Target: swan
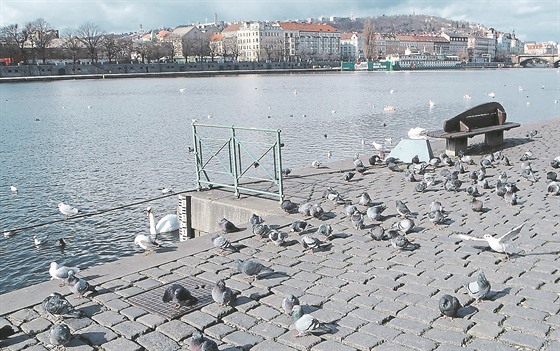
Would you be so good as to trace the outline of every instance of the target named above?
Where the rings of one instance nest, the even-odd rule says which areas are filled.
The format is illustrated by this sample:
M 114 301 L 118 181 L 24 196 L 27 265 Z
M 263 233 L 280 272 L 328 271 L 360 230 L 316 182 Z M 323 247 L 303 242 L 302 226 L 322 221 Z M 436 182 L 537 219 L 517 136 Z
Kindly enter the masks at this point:
M 471 96 L 468 94 L 466 94 L 463 96 L 464 100 L 471 100 Z
M 10 187 L 11 192 L 16 193 L 18 192 L 18 190 L 16 186 L 12 185 Z
M 171 232 L 175 231 L 179 229 L 179 223 L 178 218 L 176 214 L 169 214 L 160 219 L 156 224 L 154 216 L 151 207 L 147 207 L 147 215 L 149 219 L 150 227 L 150 234 L 155 235 L 161 233 Z
M 408 132 L 408 137 L 411 139 L 426 139 L 426 130 L 425 128 L 417 127 L 415 128 L 411 128 Z
M 61 201 L 58 205 L 58 208 L 60 212 L 68 217 L 69 216 L 78 214 L 79 210 L 76 208 L 69 205 L 65 204 L 62 202 Z
M 397 109 L 393 106 L 391 105 L 387 105 L 384 107 L 384 111 L 389 112 L 395 111 Z

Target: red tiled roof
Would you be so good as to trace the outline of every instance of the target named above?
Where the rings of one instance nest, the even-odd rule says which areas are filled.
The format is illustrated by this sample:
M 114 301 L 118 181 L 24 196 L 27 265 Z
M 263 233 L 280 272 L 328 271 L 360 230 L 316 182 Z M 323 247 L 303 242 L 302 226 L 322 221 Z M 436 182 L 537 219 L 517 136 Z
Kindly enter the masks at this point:
M 236 32 L 241 27 L 242 23 L 233 23 L 235 24 L 230 24 L 230 25 L 223 29 L 223 32 Z
M 307 32 L 331 32 L 335 33 L 339 31 L 332 26 L 327 24 L 312 24 L 292 22 L 278 22 L 280 27 L 285 30 L 295 30 Z
M 354 33 L 342 33 L 340 37 L 340 40 L 350 40 L 352 38 L 353 34 Z
M 222 40 L 222 34 L 220 33 L 216 33 L 210 36 L 210 41 L 218 41 Z

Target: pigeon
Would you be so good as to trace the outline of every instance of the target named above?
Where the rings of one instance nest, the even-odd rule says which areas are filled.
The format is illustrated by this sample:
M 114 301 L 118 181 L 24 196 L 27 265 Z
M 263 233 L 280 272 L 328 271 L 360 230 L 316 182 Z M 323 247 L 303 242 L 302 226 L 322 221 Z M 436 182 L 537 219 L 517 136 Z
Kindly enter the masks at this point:
M 396 249 L 400 251 L 412 251 L 420 247 L 420 245 L 418 244 L 411 243 L 406 237 L 398 233 L 398 231 L 394 230 L 390 230 L 389 232 L 391 245 Z
M 417 180 L 414 176 L 414 174 L 408 170 L 404 173 L 405 180 L 409 182 L 416 182 Z
M 179 308 L 182 306 L 189 306 L 195 304 L 197 300 L 187 289 L 178 283 L 174 283 L 169 286 L 165 289 L 162 297 L 162 301 L 166 303 L 173 303 L 173 308 Z
M 357 208 L 355 205 L 349 205 L 344 208 L 344 213 L 346 216 L 350 216 L 359 210 Z
M 418 155 L 416 155 L 411 159 L 411 163 L 413 164 L 417 164 L 421 162 L 420 161 Z
M 359 204 L 365 206 L 371 206 L 373 202 L 370 196 L 367 192 L 363 192 L 359 197 Z
M 320 161 L 316 160 L 315 160 L 311 163 L 312 167 L 317 168 L 315 169 L 321 168 L 322 164 Z
M 293 232 L 300 233 L 305 231 L 306 229 L 307 228 L 311 226 L 309 223 L 303 220 L 296 220 L 291 224 L 291 228 L 290 231 Z
M 328 224 L 321 224 L 317 229 L 317 233 L 322 235 L 326 237 L 327 240 L 331 240 L 334 238 L 332 226 Z
M 314 317 L 309 314 L 304 314 L 303 309 L 301 305 L 294 305 L 292 312 L 292 320 L 293 318 L 295 328 L 298 332 L 297 337 L 303 336 L 311 334 L 323 334 L 332 332 L 332 328 L 326 324 L 320 322 Z
M 293 202 L 290 200 L 283 200 L 281 204 L 281 208 L 287 213 L 290 214 L 296 213 L 299 207 L 299 205 L 298 204 Z
M 530 169 L 524 169 L 522 172 L 522 177 L 526 179 L 527 180 L 532 183 L 537 182 L 537 180 L 532 170 Z
M 475 212 L 483 212 L 483 202 L 479 200 L 474 197 L 472 197 L 471 204 L 471 209 Z
M 358 230 L 363 229 L 364 223 L 364 218 L 361 212 L 357 211 L 353 213 L 350 218 L 352 224 L 355 229 Z
M 455 296 L 450 296 L 452 295 L 444 294 L 439 300 L 439 309 L 442 314 L 444 316 L 452 318 L 457 316 L 457 314 L 458 310 L 462 307 L 459 301 Z
M 309 216 L 311 215 L 310 212 L 312 206 L 314 205 L 309 202 L 308 202 L 301 204 L 298 208 L 298 212 L 304 216 Z
M 76 277 L 74 271 L 69 271 L 67 280 L 66 278 L 66 283 L 72 293 L 77 294 L 78 298 L 82 298 L 87 292 L 95 293 L 97 292 L 95 286 L 91 285 L 84 279 Z
M 200 331 L 194 331 L 188 345 L 189 351 L 218 351 L 218 347 L 215 341 L 206 338 Z
M 265 224 L 258 224 L 253 227 L 252 231 L 255 236 L 260 239 L 267 237 L 269 232 L 271 230 L 269 226 Z
M 550 164 L 552 168 L 556 169 L 560 168 L 560 161 L 559 161 L 555 159 L 551 161 Z
M 50 263 L 49 274 L 51 275 L 51 279 L 55 279 L 62 280 L 62 282 L 60 286 L 64 286 L 65 282 L 65 281 L 68 277 L 68 273 L 71 271 L 75 273 L 79 273 L 80 269 L 76 267 L 70 267 L 59 265 L 55 262 L 54 261 Z
M 378 221 L 382 219 L 383 218 L 382 213 L 386 210 L 387 206 L 385 205 L 378 205 L 370 207 L 369 207 L 366 212 L 367 217 L 373 221 Z
M 499 179 L 496 183 L 495 188 L 496 195 L 503 197 L 504 196 L 506 192 L 506 188 L 504 183 L 502 183 Z
M 507 173 L 505 171 L 501 171 L 503 172 L 500 172 L 498 179 L 501 183 L 506 183 L 507 181 L 507 177 L 508 179 Z
M 238 250 L 235 246 L 234 247 L 230 241 L 230 240 L 219 234 L 218 234 L 211 238 L 214 246 L 220 250 L 220 253 L 222 253 L 226 250 L 233 252 L 237 252 Z
M 424 181 L 420 181 L 422 182 L 417 183 L 415 187 L 415 191 L 421 193 L 425 192 L 427 188 L 427 183 Z
M 414 229 L 415 224 L 413 220 L 408 218 L 403 219 L 403 220 L 393 223 L 392 228 L 393 229 L 401 231 L 404 235 L 410 232 Z
M 282 310 L 283 308 L 285 314 L 290 315 L 292 314 L 293 307 L 297 305 L 300 305 L 299 299 L 294 295 L 290 294 L 284 298 L 282 302 Z
M 6 339 L 11 336 L 15 334 L 16 332 L 12 327 L 8 325 L 4 325 L 4 326 L 0 328 L 0 340 L 2 340 Z
M 224 234 L 237 232 L 241 230 L 242 229 L 237 228 L 234 224 L 225 218 L 222 218 L 218 223 L 221 230 Z
M 521 156 L 520 161 L 526 161 L 532 159 L 533 159 L 533 153 L 529 150 L 527 151 Z
M 464 234 L 457 234 L 457 237 L 463 240 L 487 241 L 487 242 L 491 249 L 499 253 L 505 253 L 509 258 L 509 247 L 508 243 L 517 237 L 523 227 L 527 222 L 526 222 L 509 231 L 505 234 L 497 238 L 494 237 L 490 234 L 485 234 L 482 238 L 478 238 Z
M 350 182 L 350 180 L 354 177 L 355 173 L 351 172 L 347 172 L 346 174 L 345 172 L 343 179 L 348 182 Z
M 377 155 L 375 155 L 371 156 L 368 160 L 368 163 L 371 165 L 375 165 L 379 162 L 381 162 L 381 158 Z
M 249 221 L 252 227 L 256 226 L 255 225 L 264 223 L 264 220 L 258 215 L 254 213 L 253 213 Z
M 364 174 L 367 170 L 367 168 L 362 164 L 360 165 L 355 166 L 355 171 L 359 173 L 363 176 Z
M 547 172 L 546 176 L 547 180 L 552 181 L 556 181 L 557 179 L 557 173 L 553 171 L 548 171 L 550 172 Z
M 550 195 L 559 195 L 560 193 L 560 183 L 558 182 L 552 181 L 554 182 L 550 182 L 547 187 L 547 194 Z
M 283 168 L 281 173 L 283 176 L 287 176 L 293 171 L 289 168 Z
M 78 209 L 69 205 L 65 204 L 62 202 L 61 201 L 58 205 L 58 207 L 59 211 L 67 217 L 74 215 L 76 215 L 79 211 Z
M 325 212 L 323 208 L 319 205 L 318 204 L 314 204 L 310 209 L 309 212 L 311 216 L 317 219 L 321 219 L 323 215 Z
M 431 173 L 429 173 L 424 175 L 424 182 L 425 182 L 427 186 L 432 186 L 436 184 L 435 174 Z
M 85 316 L 84 312 L 80 310 L 76 310 L 64 296 L 57 292 L 53 292 L 53 293 L 45 298 L 42 303 L 42 306 L 45 311 L 58 320 L 64 318 L 79 318 Z
M 391 162 L 387 164 L 388 169 L 389 169 L 394 172 L 401 172 L 401 171 L 400 167 L 395 163 Z
M 144 253 L 146 255 L 162 246 L 151 237 L 153 236 L 142 234 L 140 234 L 136 236 L 134 241 L 135 245 L 139 246 L 143 249 L 145 250 Z
M 222 307 L 231 305 L 234 298 L 234 294 L 230 288 L 226 286 L 224 279 L 219 279 L 216 283 L 212 290 L 212 294 L 213 300 L 217 303 Z
M 451 179 L 453 180 L 446 179 L 444 183 L 444 186 L 445 190 L 449 191 L 453 191 L 455 192 L 459 191 L 460 188 L 462 184 L 462 181 L 458 179 Z
M 288 237 L 288 233 L 274 229 L 272 229 L 269 233 L 269 239 L 277 246 L 282 246 L 285 242 L 285 241 Z
M 479 192 L 477 187 L 475 186 L 468 186 L 466 190 L 469 195 L 475 197 L 482 195 Z
M 384 228 L 379 225 L 375 225 L 370 229 L 369 233 L 372 238 L 373 239 L 377 241 L 387 240 L 389 239 L 388 235 L 385 234 L 385 232 Z
M 432 157 L 428 162 L 432 167 L 437 168 L 441 163 L 441 159 L 436 157 Z
M 507 185 L 506 186 L 506 191 L 503 197 L 507 204 L 511 206 L 516 205 L 517 205 L 517 196 L 515 192 L 513 190 L 511 186 Z
M 491 285 L 485 276 L 483 271 L 481 270 L 478 275 L 477 280 L 469 283 L 464 286 L 466 289 L 469 296 L 475 299 L 475 303 L 477 303 L 481 300 L 488 296 L 491 288 Z
M 301 240 L 301 243 L 305 251 L 309 251 L 312 253 L 316 252 L 315 251 L 324 249 L 330 246 L 331 245 L 330 243 L 326 243 L 315 237 L 308 235 L 304 235 Z
M 462 162 L 460 161 L 456 161 L 454 165 L 454 170 L 460 173 L 461 174 L 466 173 L 465 168 Z
M 56 347 L 52 350 L 56 350 L 60 348 L 63 349 L 65 344 L 66 344 L 71 340 L 72 336 L 69 328 L 66 324 L 62 323 L 58 323 L 53 325 L 50 329 L 49 336 L 50 344 Z
M 434 225 L 436 225 L 444 223 L 446 219 L 446 217 L 441 211 L 437 210 L 436 211 L 432 211 L 428 213 L 428 218 L 430 222 Z
M 60 238 L 55 241 L 55 246 L 61 248 L 59 249 L 64 249 L 66 246 L 66 240 L 65 242 L 64 238 Z
M 415 219 L 416 216 L 412 214 L 412 213 L 406 205 L 405 203 L 400 200 L 396 200 L 396 209 L 399 215 L 405 218 L 412 217 L 414 217 Z
M 432 201 L 430 205 L 430 212 L 439 211 L 444 212 L 443 207 L 440 201 Z
M 244 261 L 239 259 L 235 260 L 235 264 L 239 272 L 243 274 L 248 278 L 252 279 L 253 281 L 259 279 L 265 275 L 274 273 L 274 270 L 270 268 L 265 266 L 256 260 L 250 259 Z

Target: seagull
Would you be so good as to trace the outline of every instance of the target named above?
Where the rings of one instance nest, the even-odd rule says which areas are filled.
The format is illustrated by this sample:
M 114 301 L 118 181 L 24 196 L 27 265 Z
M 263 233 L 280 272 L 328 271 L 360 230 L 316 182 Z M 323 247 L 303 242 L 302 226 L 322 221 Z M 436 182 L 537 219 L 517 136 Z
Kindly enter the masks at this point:
M 161 189 L 162 194 L 174 193 L 173 192 L 173 190 L 174 189 L 165 187 Z
M 295 329 L 299 332 L 295 337 L 299 337 L 311 334 L 322 334 L 329 333 L 333 331 L 331 327 L 326 324 L 320 322 L 314 317 L 309 314 L 304 314 L 303 309 L 301 305 L 294 305 L 292 312 L 292 320 L 293 318 Z
M 429 100 L 429 107 L 432 108 L 436 105 L 435 104 L 432 100 Z
M 390 94 L 393 94 L 394 93 L 394 89 L 391 89 L 390 92 Z
M 17 193 L 18 191 L 17 187 L 13 185 L 12 186 L 11 184 L 10 189 L 12 193 Z
M 181 92 L 185 92 L 186 90 L 186 88 L 182 88 L 178 90 Z
M 143 234 L 140 234 L 135 237 L 134 241 L 135 245 L 139 246 L 143 249 L 145 250 L 143 255 L 147 255 L 152 251 L 162 246 L 152 238 L 152 236 Z
M 151 207 L 147 207 L 147 216 L 149 220 L 150 232 L 151 235 L 156 235 L 162 233 L 173 232 L 179 230 L 179 222 L 178 218 L 176 214 L 169 214 L 160 219 L 156 224 L 154 215 Z
M 164 292 L 162 297 L 162 301 L 166 303 L 173 303 L 173 308 L 179 308 L 182 306 L 187 305 L 187 306 L 195 304 L 197 301 L 186 288 L 179 284 L 175 283 L 167 287 Z
M 378 143 L 374 141 L 372 141 L 372 144 L 376 150 L 381 150 L 383 149 L 383 145 Z
M 464 100 L 471 100 L 471 96 L 469 94 L 465 94 L 463 97 Z
M 487 97 L 488 96 L 492 98 L 494 98 L 496 94 L 492 91 L 492 92 L 487 93 Z
M 80 269 L 76 267 L 69 267 L 61 265 L 59 265 L 55 262 L 54 261 L 50 263 L 49 273 L 51 276 L 51 280 L 54 279 L 62 280 L 63 281 L 61 285 L 59 286 L 64 286 L 64 281 L 68 278 L 69 272 L 79 273 Z
M 508 247 L 509 248 L 508 243 L 517 237 L 523 227 L 527 222 L 526 222 L 509 231 L 505 234 L 497 238 L 494 237 L 490 234 L 485 234 L 482 238 L 478 238 L 464 234 L 457 234 L 457 237 L 463 240 L 487 241 L 487 242 L 491 249 L 499 253 L 505 253 L 509 257 Z
M 71 216 L 72 215 L 76 215 L 79 211 L 78 209 L 69 205 L 65 204 L 62 202 L 61 201 L 58 205 L 58 207 L 59 211 L 67 217 Z
M 316 160 L 314 160 L 311 164 L 312 167 L 317 168 L 315 169 L 321 168 L 322 164 L 320 161 Z
M 39 246 L 44 245 L 47 241 L 47 239 L 48 235 L 46 235 L 42 237 L 36 236 L 33 237 L 35 246 Z

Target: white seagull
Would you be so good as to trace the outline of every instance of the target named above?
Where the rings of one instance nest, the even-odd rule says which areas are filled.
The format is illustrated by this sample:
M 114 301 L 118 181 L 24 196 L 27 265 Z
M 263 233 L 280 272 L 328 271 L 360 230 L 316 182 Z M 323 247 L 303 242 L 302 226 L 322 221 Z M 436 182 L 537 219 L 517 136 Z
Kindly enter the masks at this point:
M 432 108 L 435 106 L 434 100 L 433 102 L 430 98 L 429 103 L 429 107 Z
M 18 192 L 18 190 L 16 186 L 12 185 L 10 187 L 11 192 L 16 193 Z
M 487 241 L 487 242 L 491 249 L 499 253 L 504 253 L 509 257 L 508 246 L 509 248 L 508 242 L 514 239 L 520 232 L 522 228 L 527 222 L 526 222 L 511 230 L 505 234 L 497 238 L 494 237 L 490 234 L 486 234 L 481 238 L 477 238 L 469 235 L 463 234 L 457 234 L 457 237 L 461 239 L 466 240 Z
M 78 209 L 69 205 L 65 204 L 62 202 L 61 201 L 58 205 L 58 208 L 61 213 L 67 216 L 76 215 L 79 211 Z

